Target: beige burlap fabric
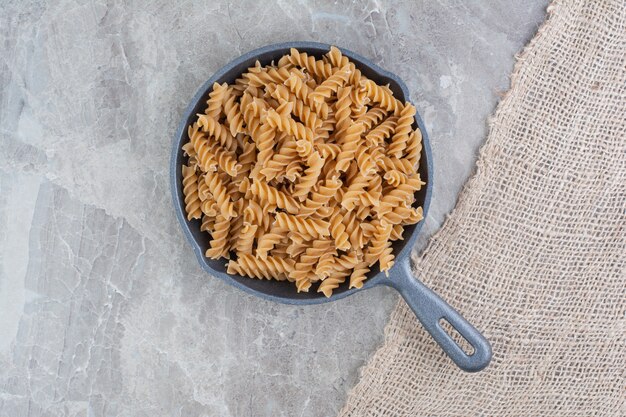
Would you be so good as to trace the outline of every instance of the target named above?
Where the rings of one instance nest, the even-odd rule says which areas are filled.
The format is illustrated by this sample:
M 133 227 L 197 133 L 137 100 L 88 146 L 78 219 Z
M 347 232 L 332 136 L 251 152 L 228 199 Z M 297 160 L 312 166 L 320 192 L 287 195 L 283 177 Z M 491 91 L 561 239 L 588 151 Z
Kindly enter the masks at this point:
M 455 211 L 415 265 L 420 277 L 485 332 L 494 349 L 493 363 L 482 373 L 466 374 L 456 368 L 424 331 L 403 302 L 398 305 L 387 328 L 384 343 L 363 370 L 362 378 L 350 395 L 340 416 L 467 416 L 480 415 L 534 416 L 625 415 L 626 314 L 626 0 L 571 0 L 552 3 L 547 21 L 520 57 L 512 77 L 512 85 L 490 122 L 490 133 L 480 155 L 477 171 L 462 193 Z

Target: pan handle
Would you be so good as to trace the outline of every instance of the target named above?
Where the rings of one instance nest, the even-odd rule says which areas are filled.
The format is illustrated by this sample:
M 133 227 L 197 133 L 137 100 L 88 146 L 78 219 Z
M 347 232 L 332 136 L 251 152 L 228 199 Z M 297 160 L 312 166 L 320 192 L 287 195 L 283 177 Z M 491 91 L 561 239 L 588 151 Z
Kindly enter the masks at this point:
M 491 346 L 484 336 L 439 296 L 414 277 L 407 257 L 389 271 L 390 277 L 384 283 L 399 291 L 405 301 L 415 314 L 424 327 L 431 335 L 443 350 L 453 361 L 458 367 L 467 372 L 476 372 L 481 370 L 489 364 L 492 356 Z M 447 321 L 472 347 L 474 351 L 470 354 L 466 353 L 441 325 L 442 320 Z

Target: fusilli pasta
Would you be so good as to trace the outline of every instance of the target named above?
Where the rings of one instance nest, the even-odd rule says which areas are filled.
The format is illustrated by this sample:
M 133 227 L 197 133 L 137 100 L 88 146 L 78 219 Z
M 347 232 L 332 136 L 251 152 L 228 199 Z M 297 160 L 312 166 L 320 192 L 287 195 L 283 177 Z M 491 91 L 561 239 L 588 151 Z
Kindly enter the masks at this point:
M 397 100 L 388 86 L 379 85 L 369 79 L 336 47 L 320 58 L 293 49 L 275 63 L 264 66 L 258 61 L 231 84 L 214 83 L 206 101 L 206 108 L 187 129 L 188 141 L 181 148 L 187 163 L 182 166 L 183 197 L 187 219 L 198 224 L 201 231 L 210 234 L 206 257 L 229 259 L 226 272 L 255 278 L 294 282 L 297 291 L 309 291 L 316 284 L 316 290 L 328 297 L 343 283 L 351 288 L 362 288 L 371 268 L 378 262 L 381 271 L 387 272 L 395 263 L 391 241 L 402 240 L 404 227 L 423 220 L 422 208 L 416 205 L 415 193 L 424 185 L 417 172 L 422 151 L 422 134 L 415 126 L 415 106 Z

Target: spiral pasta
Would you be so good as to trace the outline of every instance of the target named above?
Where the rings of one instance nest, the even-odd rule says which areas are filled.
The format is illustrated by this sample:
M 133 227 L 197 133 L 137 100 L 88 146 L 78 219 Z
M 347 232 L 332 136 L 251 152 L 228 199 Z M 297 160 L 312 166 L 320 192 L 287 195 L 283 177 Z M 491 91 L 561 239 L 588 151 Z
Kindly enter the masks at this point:
M 320 152 L 321 156 L 325 159 L 335 159 L 340 152 L 341 148 L 338 144 L 332 143 L 316 143 L 315 148 Z
M 396 129 L 397 125 L 398 118 L 392 116 L 388 118 L 380 124 L 373 128 L 366 134 L 365 139 L 368 146 L 373 148 L 379 146 L 383 144 L 387 138 L 391 137 L 391 136 Z
M 181 146 L 186 163 L 181 167 L 182 192 L 187 220 L 210 235 L 204 255 L 213 259 L 228 258 L 227 273 L 256 278 L 291 282 L 299 292 L 316 291 L 328 297 L 340 286 L 361 289 L 375 263 L 384 273 L 394 266 L 392 242 L 403 239 L 404 227 L 423 220 L 423 211 L 416 203 L 416 193 L 424 185 L 417 172 L 422 152 L 422 134 L 415 126 L 415 106 L 397 100 L 388 86 L 379 85 L 369 79 L 338 48 L 332 47 L 329 52 L 319 58 L 294 49 L 274 63 L 263 65 L 257 61 L 232 83 L 214 83 L 206 101 L 206 107 L 187 128 L 188 142 Z
M 205 231 L 212 234 L 215 223 L 216 220 L 215 215 L 203 215 L 200 229 L 201 231 Z
M 328 204 L 330 200 L 334 197 L 341 186 L 342 182 L 336 178 L 329 179 L 326 179 L 323 184 L 319 184 L 316 190 L 314 190 L 301 207 L 298 216 L 309 216 L 319 212 L 322 208 Z
M 333 273 L 335 264 L 334 259 L 337 254 L 337 251 L 333 249 L 332 244 L 327 251 L 320 255 L 314 269 L 315 278 L 311 281 L 315 282 L 326 279 Z
M 229 130 L 216 119 L 204 114 L 198 114 L 198 124 L 202 129 L 202 131 L 207 133 L 211 136 L 215 137 L 224 147 L 230 150 L 234 150 L 237 145 L 234 136 L 230 134 Z
M 341 151 L 337 157 L 337 166 L 334 168 L 339 172 L 345 172 L 354 158 L 364 127 L 361 123 L 351 121 L 349 126 L 346 130 L 345 135 L 342 139 L 342 147 Z
M 365 113 L 357 118 L 357 121 L 362 123 L 365 126 L 366 132 L 374 126 L 378 124 L 384 119 L 387 114 L 385 110 L 378 107 L 373 107 Z
M 313 91 L 302 79 L 295 75 L 291 75 L 284 83 L 296 97 L 309 105 L 321 119 L 327 119 L 329 115 L 329 107 L 326 102 L 313 100 L 312 95 Z
M 312 188 L 317 182 L 324 164 L 324 160 L 317 151 L 313 151 L 309 155 L 306 162 L 308 166 L 299 182 L 295 184 L 295 189 L 292 196 L 304 201 Z
M 229 231 L 231 224 L 228 218 L 218 214 L 216 218 L 212 234 L 212 239 L 210 242 L 210 247 L 205 254 L 207 258 L 217 259 L 221 257 L 225 257 L 228 255 Z
M 267 68 L 262 68 L 257 72 L 250 72 L 245 75 L 249 82 L 249 85 L 253 87 L 263 87 L 269 83 L 282 83 L 294 72 L 287 68 L 283 66 L 284 67 L 274 68 L 273 67 Z
M 378 166 L 385 171 L 393 170 L 397 170 L 403 173 L 408 175 L 415 172 L 415 169 L 412 164 L 409 160 L 403 158 L 399 159 L 395 157 L 390 157 L 385 155 L 380 158 L 376 160 Z
M 237 172 L 237 175 L 233 178 L 232 182 L 235 186 L 239 187 L 244 178 L 246 178 L 249 172 L 250 172 L 256 161 L 256 147 L 253 142 L 245 141 L 242 146 L 242 151 L 238 158 L 237 162 L 240 166 Z
M 355 153 L 355 156 L 359 170 L 365 177 L 370 177 L 376 174 L 377 169 L 374 160 L 368 150 L 367 145 L 362 141 L 361 143 L 357 145 L 357 149 Z
M 204 134 L 198 130 L 198 126 L 194 124 L 194 125 L 188 127 L 188 134 L 191 146 L 184 151 L 189 155 L 190 159 L 194 158 L 196 162 L 204 172 L 215 171 L 217 166 L 217 162 L 213 154 L 209 150 L 209 144 Z
M 408 103 L 401 111 L 396 125 L 395 132 L 392 138 L 392 142 L 388 148 L 387 153 L 398 158 L 402 157 L 405 149 L 406 149 L 409 136 L 412 132 L 412 125 L 415 119 L 416 109 L 412 104 Z
M 351 100 L 350 95 L 351 87 L 337 89 L 337 101 L 335 102 L 334 109 L 335 127 L 334 131 L 336 138 L 341 139 L 346 135 L 347 130 L 353 123 L 351 117 L 351 109 L 350 111 Z
M 183 186 L 183 191 L 185 203 L 185 208 L 188 220 L 199 219 L 202 214 L 200 207 L 201 207 L 201 202 L 198 193 L 198 186 L 196 173 L 194 169 L 186 165 L 182 166 Z
M 262 259 L 246 253 L 239 253 L 236 261 L 232 260 L 227 264 L 227 273 L 232 274 L 237 274 L 260 279 L 268 279 L 285 280 L 294 267 L 294 262 L 290 259 L 271 256 Z
M 352 211 L 356 205 L 360 200 L 360 195 L 364 193 L 365 188 L 370 184 L 367 179 L 362 172 L 358 172 L 353 180 L 351 181 L 349 186 L 344 194 L 340 205 L 348 211 Z
M 285 210 L 290 213 L 297 214 L 299 210 L 299 205 L 293 198 L 293 197 L 273 187 L 266 183 L 259 181 L 254 181 L 250 188 L 251 192 L 261 200 Z
M 406 152 L 406 159 L 415 170 L 417 169 L 422 148 L 422 137 L 419 129 L 410 133 L 407 143 Z
M 312 238 L 328 236 L 330 234 L 329 229 L 329 223 L 323 220 L 312 218 L 304 218 L 298 217 L 281 212 L 276 214 L 276 224 L 281 227 L 291 230 L 296 231 L 302 235 L 307 236 Z
M 377 222 L 375 226 L 376 228 L 369 245 L 364 254 L 364 259 L 367 263 L 369 267 L 373 266 L 384 253 L 390 244 L 389 239 L 392 229 L 392 225 L 383 221 L 384 222 Z
M 292 114 L 302 121 L 305 126 L 312 130 L 316 129 L 322 125 L 322 121 L 311 107 L 302 100 L 298 98 L 284 85 L 268 84 L 267 89 L 271 96 L 282 103 L 287 102 L 292 103 Z
M 354 63 L 350 62 L 348 57 L 344 56 L 341 52 L 338 47 L 331 46 L 330 51 L 326 55 L 329 60 L 334 67 L 339 68 L 345 67 L 347 64 L 351 72 L 349 80 L 350 83 L 355 86 L 360 86 L 362 80 L 368 79 L 360 73 L 362 72 L 356 67 Z
M 290 277 L 295 281 L 298 291 L 308 291 L 313 282 L 319 280 L 315 272 L 315 266 L 320 258 L 332 248 L 332 244 L 330 240 L 314 240 L 304 251 L 300 256 L 298 261 L 291 272 Z
M 286 61 L 290 62 L 293 65 L 301 67 L 307 70 L 308 73 L 319 79 L 328 79 L 332 74 L 333 68 L 330 64 L 326 63 L 321 60 L 316 60 L 314 56 L 310 56 L 306 53 L 301 53 L 295 48 L 291 48 L 290 55 L 286 55 L 279 60 L 279 66 Z
M 205 114 L 210 117 L 214 119 L 218 119 L 222 112 L 222 107 L 224 102 L 227 97 L 228 91 L 228 87 L 226 83 L 220 84 L 214 82 L 212 92 L 209 94 L 209 98 L 206 102 L 208 107 L 205 109 Z
M 236 215 L 233 204 L 222 181 L 216 173 L 210 171 L 205 173 L 205 181 L 212 195 L 219 207 L 222 216 L 228 219 Z
M 362 288 L 367 275 L 370 271 L 370 269 L 365 261 L 361 260 L 363 256 L 359 257 L 360 262 L 355 265 L 351 274 L 349 284 L 349 288 Z
M 207 149 L 217 162 L 219 168 L 231 176 L 237 176 L 238 172 L 242 167 L 224 148 L 218 143 L 214 142 Z
M 314 90 L 310 97 L 313 101 L 320 102 L 325 101 L 331 97 L 335 92 L 347 82 L 351 72 L 348 65 L 347 65 L 336 72 L 328 78 Z
M 275 219 L 270 215 L 271 208 L 268 204 L 262 205 L 252 199 L 248 201 L 248 205 L 243 210 L 243 221 L 248 224 L 252 224 L 260 226 L 264 230 L 268 230 Z
M 287 166 L 298 157 L 297 146 L 295 141 L 286 141 L 265 165 L 265 166 L 260 172 L 269 181 L 273 180 L 281 174 L 286 172 Z
M 335 207 L 330 220 L 330 227 L 331 235 L 334 239 L 336 248 L 340 250 L 348 250 L 351 246 L 349 240 L 349 236 L 346 232 L 346 228 L 343 222 L 343 217 L 341 211 L 339 207 Z
M 386 111 L 394 113 L 394 115 L 398 115 L 401 111 L 404 105 L 392 96 L 394 95 L 389 90 L 378 85 L 373 80 L 366 80 L 362 82 L 368 98 L 373 102 L 379 104 L 381 108 L 385 109 Z
M 355 252 L 350 253 L 338 257 L 334 257 L 334 268 L 330 275 L 319 284 L 318 292 L 322 292 L 328 298 L 337 287 L 344 282 L 358 262 L 358 258 Z
M 251 178 L 258 178 L 260 171 L 265 168 L 269 160 L 273 157 L 274 151 L 273 152 L 275 135 L 275 130 L 270 124 L 261 124 L 259 128 L 251 133 L 253 139 L 256 145 L 258 151 L 256 164 L 251 173 Z
M 279 226 L 273 226 L 268 232 L 259 237 L 256 250 L 256 255 L 262 258 L 266 258 L 268 253 L 280 242 L 283 240 L 289 231 L 290 230 Z
M 234 250 L 238 253 L 251 253 L 253 248 L 254 240 L 257 230 L 259 226 L 251 224 L 244 224 L 242 228 L 238 234 L 232 236 L 236 236 L 236 242 L 234 246 Z
M 317 138 L 318 143 L 323 142 L 321 141 L 329 140 L 335 128 L 336 122 L 336 118 L 335 120 L 334 114 L 330 114 L 328 118 L 324 119 L 321 126 L 316 130 Z
M 201 208 L 202 212 L 207 216 L 211 216 L 212 217 L 216 216 L 219 212 L 219 208 L 217 204 L 213 198 L 207 198 L 206 200 L 202 201 Z M 203 181 L 204 183 L 204 178 Z
M 314 141 L 313 131 L 301 123 L 296 121 L 290 117 L 285 113 L 290 113 L 290 109 L 292 108 L 292 103 L 286 103 L 286 107 L 289 111 L 281 113 L 274 109 L 268 109 L 266 123 L 270 126 L 295 137 L 296 140 L 305 140 L 312 144 Z
M 344 224 L 346 224 L 347 230 L 350 230 L 350 242 L 352 247 L 356 249 L 363 249 L 370 242 L 366 240 L 361 227 L 358 227 L 363 223 L 363 219 L 359 218 L 358 212 L 353 211 L 348 213 L 344 218 Z
M 243 117 L 240 110 L 240 105 L 237 100 L 236 102 L 237 96 L 231 92 L 231 93 L 227 100 L 224 103 L 223 107 L 227 122 L 229 126 L 231 136 L 234 136 L 238 133 L 243 132 Z

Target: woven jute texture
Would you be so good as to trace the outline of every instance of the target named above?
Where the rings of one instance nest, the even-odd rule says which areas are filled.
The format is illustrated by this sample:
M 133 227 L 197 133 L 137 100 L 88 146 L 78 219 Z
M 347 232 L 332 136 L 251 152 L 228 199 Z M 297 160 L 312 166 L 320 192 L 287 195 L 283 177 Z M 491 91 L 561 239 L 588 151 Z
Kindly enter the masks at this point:
M 483 332 L 493 345 L 493 363 L 479 374 L 467 374 L 457 369 L 424 331 L 403 301 L 396 308 L 386 329 L 384 343 L 362 371 L 361 380 L 351 393 L 340 416 L 536 416 L 625 415 L 626 370 L 626 1 L 617 0 L 557 1 L 550 6 L 547 20 L 518 59 L 510 88 L 490 121 L 490 132 L 478 160 L 476 173 L 467 184 L 452 215 L 415 265 L 417 275 L 446 299 Z

